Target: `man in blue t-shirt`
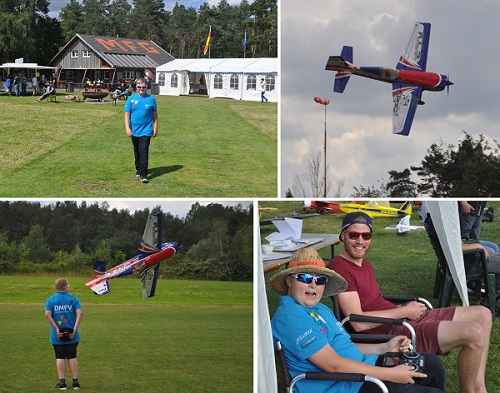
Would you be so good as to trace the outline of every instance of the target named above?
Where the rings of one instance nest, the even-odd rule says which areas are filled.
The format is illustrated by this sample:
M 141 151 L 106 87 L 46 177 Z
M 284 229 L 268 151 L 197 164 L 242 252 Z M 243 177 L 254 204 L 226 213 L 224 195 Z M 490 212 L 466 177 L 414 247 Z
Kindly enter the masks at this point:
M 155 98 L 147 93 L 147 85 L 145 79 L 139 78 L 136 82 L 137 93 L 127 99 L 124 110 L 124 119 L 126 132 L 127 136 L 131 137 L 134 148 L 136 175 L 144 184 L 149 182 L 147 177 L 148 167 L 149 146 L 151 138 L 156 136 L 158 131 L 158 119 L 157 106 Z
M 55 283 L 57 292 L 47 299 L 45 307 L 45 316 L 51 326 L 50 331 L 50 341 L 53 345 L 56 357 L 56 364 L 59 378 L 59 382 L 55 387 L 61 390 L 67 390 L 65 378 L 66 372 L 66 364 L 65 359 L 67 359 L 73 380 L 73 389 L 80 389 L 78 378 L 77 347 L 80 340 L 78 328 L 81 322 L 83 315 L 82 307 L 77 297 L 68 293 L 69 285 L 67 280 L 63 278 L 58 278 Z

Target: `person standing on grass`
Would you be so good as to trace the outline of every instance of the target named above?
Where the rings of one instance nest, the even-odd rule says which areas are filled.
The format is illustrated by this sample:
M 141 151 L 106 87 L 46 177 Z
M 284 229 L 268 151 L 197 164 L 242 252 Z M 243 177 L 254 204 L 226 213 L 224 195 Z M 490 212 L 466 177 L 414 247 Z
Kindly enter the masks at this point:
M 135 160 L 136 177 L 140 178 L 143 183 L 148 183 L 148 168 L 149 148 L 151 137 L 156 137 L 158 130 L 158 119 L 157 106 L 155 98 L 147 93 L 147 85 L 144 78 L 139 78 L 136 82 L 137 93 L 129 97 L 126 102 L 124 112 L 124 116 L 125 128 L 127 136 L 131 138 L 133 144 Z
M 492 324 L 492 313 L 484 306 L 451 307 L 429 310 L 421 303 L 413 301 L 399 307 L 383 298 L 377 282 L 375 272 L 371 264 L 365 257 L 370 247 L 373 234 L 373 227 L 371 218 L 363 212 L 351 212 L 344 217 L 339 237 L 345 246 L 340 254 L 332 259 L 327 266 L 342 276 L 348 283 L 346 291 L 338 294 L 338 299 L 341 311 L 345 315 L 356 314 L 380 317 L 403 319 L 413 326 L 417 334 L 417 352 L 428 352 L 446 356 L 453 348 L 459 348 L 457 363 L 459 385 L 461 393 L 486 393 L 485 376 Z M 350 323 L 356 332 L 379 334 L 409 334 L 404 327 L 358 322 Z
M 78 328 L 81 322 L 83 315 L 82 307 L 77 297 L 68 293 L 69 285 L 67 279 L 60 278 L 55 281 L 56 293 L 47 299 L 45 307 L 45 316 L 50 325 L 50 341 L 53 345 L 56 358 L 56 365 L 60 382 L 54 387 L 61 390 L 66 390 L 67 388 L 65 377 L 66 375 L 66 360 L 67 358 L 73 381 L 72 389 L 80 389 L 78 377 L 77 348 L 80 338 Z
M 263 79 L 262 77 L 260 82 L 261 90 L 261 103 L 266 102 L 269 100 L 265 97 L 266 89 L 266 85 L 264 77 Z

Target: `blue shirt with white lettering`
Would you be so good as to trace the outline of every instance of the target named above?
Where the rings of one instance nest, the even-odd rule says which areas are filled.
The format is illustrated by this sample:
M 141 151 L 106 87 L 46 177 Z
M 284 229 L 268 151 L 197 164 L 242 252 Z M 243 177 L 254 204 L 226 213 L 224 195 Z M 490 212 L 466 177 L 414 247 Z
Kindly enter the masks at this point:
M 321 349 L 328 343 L 339 356 L 372 365 L 376 363 L 378 355 L 363 355 L 351 340 L 349 335 L 342 327 L 330 309 L 322 303 L 310 308 L 300 305 L 291 296 L 281 296 L 278 310 L 272 319 L 271 324 L 274 340 L 279 340 L 282 344 L 288 368 L 292 378 L 298 374 L 310 371 L 323 371 L 307 359 Z M 306 381 L 300 380 L 296 386 L 299 393 L 311 392 L 318 393 L 334 392 L 351 393 L 357 393 L 361 387 L 362 383 L 339 381 Z
M 141 96 L 137 93 L 127 99 L 125 106 L 124 111 L 130 113 L 130 120 L 129 124 L 134 137 L 139 137 L 146 136 L 153 137 L 153 132 L 154 112 L 157 112 L 157 106 L 155 98 L 147 93 Z
M 82 308 L 80 303 L 77 297 L 66 292 L 59 292 L 49 297 L 46 302 L 45 311 L 51 311 L 52 317 L 59 328 L 74 328 L 76 321 L 76 310 Z M 58 339 L 56 330 L 51 325 L 50 330 L 50 342 L 53 344 L 60 345 L 76 343 L 80 341 L 79 331 L 77 330 L 73 339 L 69 341 L 62 341 Z

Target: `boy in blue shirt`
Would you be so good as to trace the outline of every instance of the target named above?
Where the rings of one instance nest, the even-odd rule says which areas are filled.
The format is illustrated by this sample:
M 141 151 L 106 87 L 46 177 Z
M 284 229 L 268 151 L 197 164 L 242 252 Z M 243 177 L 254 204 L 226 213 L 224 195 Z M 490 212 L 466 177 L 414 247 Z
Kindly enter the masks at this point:
M 63 390 L 67 389 L 65 378 L 66 372 L 66 364 L 65 359 L 67 359 L 73 380 L 73 389 L 80 389 L 78 378 L 77 347 L 80 340 L 78 328 L 81 322 L 83 315 L 82 307 L 77 297 L 68 293 L 69 285 L 67 280 L 63 278 L 58 278 L 55 283 L 57 292 L 47 299 L 45 307 L 45 317 L 51 326 L 50 331 L 50 341 L 53 345 L 56 358 L 56 363 L 59 379 L 59 383 L 54 387 Z
M 139 78 L 136 82 L 137 93 L 127 99 L 124 110 L 124 119 L 126 132 L 127 136 L 131 137 L 134 148 L 135 163 L 136 171 L 136 177 L 139 177 L 144 184 L 149 182 L 147 177 L 148 165 L 149 146 L 151 138 L 156 136 L 158 131 L 158 119 L 157 106 L 155 98 L 147 93 L 147 85 L 145 79 Z
M 404 336 L 397 336 L 385 343 L 377 344 L 354 344 L 328 307 L 320 302 L 322 296 L 329 296 L 344 291 L 348 283 L 335 272 L 327 268 L 315 249 L 304 248 L 297 251 L 290 260 L 288 268 L 274 275 L 269 281 L 270 288 L 281 296 L 279 308 L 271 321 L 271 325 L 274 339 L 282 343 L 286 360 L 291 377 L 310 371 L 326 371 L 348 373 L 355 372 L 373 376 L 384 381 L 389 391 L 395 393 L 437 393 L 445 391 L 445 372 L 444 367 L 438 356 L 433 354 L 425 354 L 425 373 L 414 371 L 412 366 L 403 364 L 393 367 L 378 367 L 379 361 L 386 352 L 403 352 L 408 350 L 410 340 Z M 370 393 L 379 391 L 377 386 L 368 383 L 337 381 L 301 381 L 296 384 L 297 393 Z

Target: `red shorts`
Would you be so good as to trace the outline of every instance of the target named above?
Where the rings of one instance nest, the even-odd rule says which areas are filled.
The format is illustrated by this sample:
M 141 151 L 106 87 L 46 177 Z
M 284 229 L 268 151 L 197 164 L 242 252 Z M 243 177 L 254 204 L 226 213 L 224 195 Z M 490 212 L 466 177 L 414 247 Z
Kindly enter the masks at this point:
M 441 352 L 438 341 L 438 327 L 441 321 L 450 321 L 453 319 L 456 307 L 449 307 L 445 308 L 439 308 L 426 311 L 418 320 L 405 320 L 415 329 L 416 335 L 416 352 L 428 352 L 440 355 L 448 355 L 442 352 Z M 386 334 L 397 335 L 405 335 L 411 338 L 411 335 L 407 328 L 403 326 L 392 326 Z

